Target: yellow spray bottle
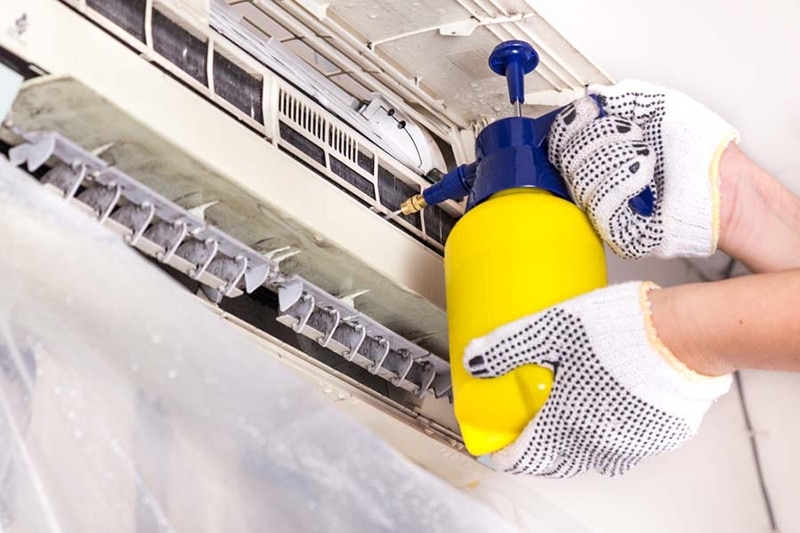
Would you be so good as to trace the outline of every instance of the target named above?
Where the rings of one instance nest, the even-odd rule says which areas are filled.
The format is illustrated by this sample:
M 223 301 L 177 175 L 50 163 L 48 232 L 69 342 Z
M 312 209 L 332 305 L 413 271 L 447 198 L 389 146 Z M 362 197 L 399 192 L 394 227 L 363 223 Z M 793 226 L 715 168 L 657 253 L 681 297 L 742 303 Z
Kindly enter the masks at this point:
M 533 365 L 521 367 L 502 377 L 487 379 L 473 378 L 464 368 L 462 362 L 464 350 L 468 343 L 500 326 L 606 284 L 606 270 L 602 243 L 586 216 L 571 200 L 566 185 L 546 158 L 546 137 L 558 110 L 538 119 L 522 118 L 520 111 L 524 96 L 523 77 L 538 65 L 538 55 L 527 42 L 509 41 L 499 45 L 492 53 L 489 64 L 493 71 L 507 77 L 511 102 L 516 108 L 516 116 L 499 120 L 486 127 L 476 139 L 476 161 L 453 170 L 422 194 L 405 201 L 404 211 L 408 213 L 445 200 L 469 196 L 465 215 L 457 222 L 446 243 L 444 257 L 454 408 L 467 449 L 476 456 L 495 451 L 511 443 L 541 408 L 549 395 L 553 377 L 551 369 Z

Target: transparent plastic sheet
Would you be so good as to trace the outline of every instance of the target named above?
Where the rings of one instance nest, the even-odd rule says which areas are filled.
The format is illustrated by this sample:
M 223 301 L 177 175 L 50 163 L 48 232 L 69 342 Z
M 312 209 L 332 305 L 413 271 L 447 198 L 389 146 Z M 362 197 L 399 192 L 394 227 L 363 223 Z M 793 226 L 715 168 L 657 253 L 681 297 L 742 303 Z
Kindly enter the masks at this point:
M 191 295 L 128 248 L 122 241 L 0 158 L 0 532 L 125 532 L 178 531 L 205 532 L 274 531 L 376 532 L 387 531 L 511 531 L 510 526 L 469 497 L 406 461 L 370 432 L 338 413 L 334 405 L 322 402 L 312 386 L 290 373 L 235 329 L 204 309 Z

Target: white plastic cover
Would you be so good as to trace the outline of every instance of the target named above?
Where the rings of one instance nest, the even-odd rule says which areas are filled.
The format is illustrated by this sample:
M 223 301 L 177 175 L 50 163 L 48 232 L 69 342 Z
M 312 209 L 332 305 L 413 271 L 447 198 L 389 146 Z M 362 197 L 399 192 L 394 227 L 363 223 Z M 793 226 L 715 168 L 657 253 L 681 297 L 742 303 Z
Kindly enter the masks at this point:
M 228 324 L 207 311 L 189 294 L 103 228 L 0 159 L 0 531 L 29 533 L 43 531 L 97 532 L 170 531 L 205 532 L 274 531 L 376 532 L 387 531 L 505 531 L 511 528 L 467 496 L 407 462 L 375 436 L 319 399 L 312 386 L 292 374 Z

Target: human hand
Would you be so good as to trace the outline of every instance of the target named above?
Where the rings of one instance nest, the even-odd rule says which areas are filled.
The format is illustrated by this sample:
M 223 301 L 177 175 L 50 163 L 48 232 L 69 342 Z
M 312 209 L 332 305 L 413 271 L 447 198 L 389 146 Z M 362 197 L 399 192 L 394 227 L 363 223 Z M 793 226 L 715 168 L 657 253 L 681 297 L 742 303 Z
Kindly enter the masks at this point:
M 567 181 L 575 201 L 589 216 L 597 231 L 614 252 L 625 258 L 655 256 L 664 258 L 711 255 L 716 250 L 720 227 L 719 159 L 729 143 L 739 138 L 736 130 L 711 111 L 682 93 L 637 81 L 624 81 L 612 86 L 589 86 L 589 96 L 573 102 L 558 115 L 552 126 L 549 139 L 549 159 Z M 649 187 L 652 194 L 652 213 L 638 209 L 629 202 Z
M 649 283 L 631 282 L 598 290 L 501 327 L 484 337 L 472 341 L 465 350 L 464 365 L 474 377 L 489 378 L 504 374 L 522 365 L 536 364 L 552 368 L 555 374 L 552 390 L 542 409 L 529 423 L 515 442 L 492 455 L 494 465 L 506 471 L 554 477 L 571 477 L 592 468 L 608 476 L 623 474 L 644 458 L 677 448 L 695 434 L 705 413 L 713 401 L 728 390 L 731 380 L 729 375 L 718 377 L 701 376 L 682 364 L 659 339 L 651 319 L 648 292 L 658 287 Z

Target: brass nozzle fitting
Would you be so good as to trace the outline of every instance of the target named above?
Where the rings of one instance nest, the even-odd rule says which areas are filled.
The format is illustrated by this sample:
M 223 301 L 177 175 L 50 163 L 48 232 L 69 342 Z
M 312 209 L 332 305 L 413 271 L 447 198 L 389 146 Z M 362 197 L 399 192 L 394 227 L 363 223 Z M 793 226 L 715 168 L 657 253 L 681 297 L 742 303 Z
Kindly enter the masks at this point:
M 400 209 L 403 215 L 408 215 L 419 212 L 427 206 L 422 194 L 418 194 L 412 197 L 411 197 L 406 200 L 401 204 Z

